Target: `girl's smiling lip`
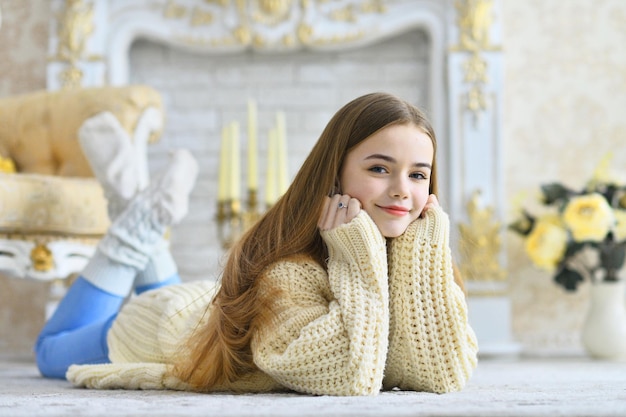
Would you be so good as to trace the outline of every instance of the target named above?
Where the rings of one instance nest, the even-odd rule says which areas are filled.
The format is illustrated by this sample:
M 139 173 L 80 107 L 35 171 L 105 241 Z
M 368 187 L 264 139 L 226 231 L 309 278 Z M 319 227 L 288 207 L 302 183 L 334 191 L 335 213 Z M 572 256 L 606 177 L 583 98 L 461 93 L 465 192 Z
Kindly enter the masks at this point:
M 386 212 L 392 215 L 401 217 L 406 215 L 410 213 L 410 211 L 408 208 L 400 206 L 390 205 L 392 206 L 377 206 Z

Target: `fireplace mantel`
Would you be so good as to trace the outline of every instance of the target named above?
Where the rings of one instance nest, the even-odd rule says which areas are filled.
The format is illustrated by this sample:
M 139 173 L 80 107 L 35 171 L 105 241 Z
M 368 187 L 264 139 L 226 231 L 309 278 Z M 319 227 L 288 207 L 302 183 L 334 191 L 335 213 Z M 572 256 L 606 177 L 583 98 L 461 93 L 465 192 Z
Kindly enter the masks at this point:
M 427 91 L 429 114 L 438 136 L 438 161 L 440 172 L 440 191 L 452 224 L 452 241 L 460 263 L 472 276 L 467 276 L 472 312 L 482 317 L 474 317 L 480 339 L 486 337 L 480 349 L 488 352 L 491 343 L 496 351 L 512 349 L 508 342 L 508 307 L 504 253 L 495 241 L 476 248 L 484 260 L 486 250 L 493 260 L 493 265 L 479 265 L 471 261 L 480 257 L 458 253 L 465 237 L 462 228 L 474 240 L 496 228 L 505 234 L 502 171 L 501 107 L 503 102 L 502 79 L 502 52 L 500 46 L 500 0 L 123 0 L 51 0 L 55 17 L 50 24 L 49 63 L 47 69 L 48 88 L 52 90 L 82 86 L 125 85 L 131 81 L 130 50 L 135 41 L 144 39 L 195 54 L 223 57 L 245 53 L 264 54 L 278 60 L 291 53 L 302 51 L 320 52 L 353 51 L 397 37 L 416 29 L 426 33 L 428 40 L 428 82 L 421 89 Z M 491 319 L 496 309 L 502 323 L 494 327 Z M 486 220 L 480 213 L 492 213 L 492 218 Z M 474 223 L 476 212 L 481 221 Z
M 52 8 L 57 19 L 51 20 L 47 78 L 48 88 L 52 90 L 73 86 L 123 85 L 129 83 L 129 50 L 135 40 L 145 39 L 198 53 L 217 56 L 252 51 L 261 54 L 270 54 L 277 59 L 293 51 L 310 50 L 318 52 L 354 49 L 418 28 L 427 33 L 429 42 L 428 92 L 430 117 L 438 134 L 442 190 L 453 224 L 468 220 L 466 206 L 478 190 L 484 205 L 493 207 L 496 221 L 503 219 L 501 144 L 502 73 L 498 0 L 171 0 L 52 0 Z
M 48 88 L 52 90 L 72 86 L 124 85 L 129 82 L 129 50 L 135 39 L 146 39 L 203 54 L 235 54 L 251 50 L 261 54 L 272 54 L 279 60 L 282 54 L 305 49 L 319 52 L 359 48 L 416 28 L 424 30 L 428 35 L 430 52 L 428 94 L 430 115 L 439 137 L 442 175 L 442 189 L 452 220 L 458 223 L 468 218 L 465 207 L 478 190 L 481 194 L 481 202 L 494 208 L 496 219 L 503 219 L 501 160 L 502 54 L 500 48 L 499 3 L 495 0 L 238 0 L 52 0 L 55 19 L 51 20 L 49 49 L 50 59 L 47 70 Z
M 275 56 L 303 49 L 321 52 L 357 48 L 386 39 L 418 27 L 428 34 L 430 44 L 429 83 L 430 114 L 446 157 L 439 162 L 447 180 L 442 186 L 451 207 L 452 218 L 462 219 L 464 207 L 476 190 L 481 190 L 483 201 L 495 207 L 500 218 L 502 214 L 499 159 L 500 133 L 499 119 L 502 100 L 499 13 L 499 0 L 205 0 L 52 0 L 52 9 L 59 18 L 51 20 L 47 80 L 48 88 L 52 90 L 70 86 L 124 85 L 129 82 L 129 50 L 134 41 L 142 38 L 203 54 L 234 54 L 250 50 Z
M 502 173 L 502 147 L 501 111 L 503 102 L 502 79 L 502 53 L 500 45 L 500 0 L 132 0 L 51 0 L 54 18 L 50 23 L 49 62 L 47 68 L 47 83 L 50 90 L 80 86 L 125 85 L 131 81 L 130 52 L 133 42 L 143 39 L 194 53 L 220 57 L 245 53 L 264 54 L 278 60 L 288 54 L 299 51 L 325 52 L 355 50 L 419 29 L 427 34 L 429 52 L 427 93 L 429 114 L 437 133 L 441 192 L 452 223 L 452 242 L 458 241 L 460 223 L 473 228 L 467 207 L 471 203 L 476 210 L 476 195 L 480 194 L 480 202 L 493 213 L 492 225 L 505 233 Z M 473 276 L 468 280 L 477 282 L 480 292 L 498 296 L 503 294 L 506 282 L 493 276 Z M 489 250 L 500 265 L 505 266 L 504 252 L 497 245 L 479 250 Z M 480 275 L 481 265 L 472 265 L 469 269 Z M 469 258 L 460 262 L 471 262 L 471 253 Z M 483 268 L 484 275 L 492 271 Z

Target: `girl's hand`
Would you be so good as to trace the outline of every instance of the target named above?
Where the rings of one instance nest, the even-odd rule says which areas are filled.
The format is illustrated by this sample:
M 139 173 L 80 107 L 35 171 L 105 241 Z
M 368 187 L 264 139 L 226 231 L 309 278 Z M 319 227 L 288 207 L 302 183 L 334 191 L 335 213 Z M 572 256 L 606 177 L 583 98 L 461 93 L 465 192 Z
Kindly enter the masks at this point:
M 319 230 L 329 230 L 344 224 L 348 223 L 358 215 L 361 209 L 360 201 L 347 195 L 336 194 L 331 197 L 325 197 L 325 202 L 318 224 Z
M 425 214 L 428 209 L 433 208 L 440 207 L 440 205 L 437 198 L 434 194 L 430 194 L 425 205 L 421 214 L 420 213 L 420 218 L 423 218 Z

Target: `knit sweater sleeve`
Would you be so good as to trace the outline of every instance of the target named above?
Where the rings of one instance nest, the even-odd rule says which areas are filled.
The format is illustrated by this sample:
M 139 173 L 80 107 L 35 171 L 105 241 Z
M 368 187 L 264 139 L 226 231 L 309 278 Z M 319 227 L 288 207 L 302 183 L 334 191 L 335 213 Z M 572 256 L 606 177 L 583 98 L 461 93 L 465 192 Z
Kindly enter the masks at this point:
M 449 217 L 439 208 L 428 210 L 424 218 L 414 221 L 401 237 L 393 239 L 390 245 L 389 264 L 390 318 L 390 341 L 385 384 L 386 388 L 398 387 L 405 389 L 442 393 L 463 389 L 477 363 L 477 343 L 473 332 L 468 323 L 467 308 L 463 292 L 454 281 L 452 259 L 449 244 Z
M 361 212 L 351 223 L 321 233 L 329 251 L 328 274 L 316 263 L 310 260 L 276 263 L 263 278 L 264 292 L 270 296 L 274 319 L 269 326 L 258 330 L 251 345 L 256 365 L 279 383 L 293 390 L 320 395 L 374 395 L 381 389 L 388 342 L 388 297 L 386 243 L 376 226 L 365 212 Z

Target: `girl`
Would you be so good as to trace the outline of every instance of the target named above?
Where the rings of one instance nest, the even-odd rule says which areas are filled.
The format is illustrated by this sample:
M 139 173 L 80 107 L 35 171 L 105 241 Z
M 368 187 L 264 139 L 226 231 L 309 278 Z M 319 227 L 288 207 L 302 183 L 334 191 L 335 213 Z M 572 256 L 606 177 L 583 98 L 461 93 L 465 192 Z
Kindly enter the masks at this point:
M 180 169 L 176 163 L 155 185 L 130 200 L 131 192 L 121 193 L 122 175 L 111 168 L 121 151 L 112 149 L 107 159 L 86 133 L 82 136 L 86 153 L 112 201 L 131 202 L 112 225 L 82 277 L 73 285 L 90 286 L 87 290 L 71 288 L 67 296 L 74 304 L 63 302 L 42 333 L 37 352 L 43 375 L 60 376 L 71 363 L 66 375 L 75 385 L 94 388 L 163 389 L 254 392 L 284 390 L 323 395 L 374 395 L 382 389 L 395 388 L 443 393 L 462 389 L 476 366 L 477 343 L 468 322 L 463 291 L 455 282 L 449 243 L 449 221 L 437 202 L 436 139 L 429 123 L 417 108 L 390 94 L 374 93 L 357 98 L 340 109 L 331 120 L 286 193 L 232 248 L 218 288 L 205 281 L 166 286 L 179 278 L 159 272 L 151 246 L 167 223 L 181 218 L 194 173 Z M 68 342 L 97 344 L 99 354 L 83 356 L 63 349 Z M 132 290 L 134 272 L 139 274 L 133 283 L 138 294 L 148 288 L 163 287 L 134 298 L 117 314 L 123 296 Z M 169 197 L 171 216 L 153 216 L 146 207 L 163 205 L 161 197 Z M 147 227 L 135 228 L 134 219 L 159 217 Z M 81 313 L 81 320 L 71 319 L 83 304 L 92 314 Z M 117 296 L 112 302 L 93 301 L 94 294 L 107 300 Z M 136 232 L 150 229 L 150 240 Z

